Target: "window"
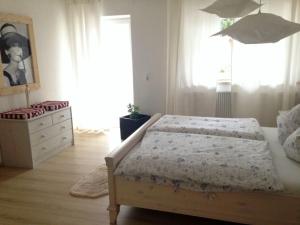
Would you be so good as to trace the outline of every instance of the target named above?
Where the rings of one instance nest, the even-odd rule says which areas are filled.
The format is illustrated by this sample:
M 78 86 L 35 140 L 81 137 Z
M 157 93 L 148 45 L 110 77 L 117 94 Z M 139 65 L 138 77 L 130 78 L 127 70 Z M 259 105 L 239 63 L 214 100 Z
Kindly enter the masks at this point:
M 113 126 L 118 126 L 118 118 L 126 114 L 127 112 L 127 105 L 133 102 L 133 85 L 132 62 L 131 33 L 131 29 L 130 16 L 127 15 L 123 16 L 103 16 L 101 23 L 101 62 L 102 67 L 100 72 L 106 77 L 105 82 L 106 84 L 104 88 L 108 89 L 103 93 L 110 93 L 110 95 L 106 96 L 109 101 L 107 105 L 111 114 L 111 119 L 114 123 Z
M 198 87 L 201 86 L 212 88 L 216 86 L 216 83 L 219 79 L 224 80 L 232 79 L 232 83 L 240 86 L 247 90 L 252 91 L 262 86 L 267 86 L 273 88 L 283 84 L 289 66 L 290 42 L 290 38 L 286 38 L 276 43 L 249 45 L 242 44 L 228 37 L 215 36 L 211 37 L 212 34 L 217 33 L 220 29 L 220 24 L 226 24 L 231 21 L 225 21 L 213 15 L 196 10 L 196 8 L 201 8 L 199 1 L 193 1 L 193 4 L 185 6 L 183 32 L 184 36 L 183 55 L 185 63 L 184 73 L 187 77 L 191 74 L 187 81 L 190 86 Z M 292 10 L 292 1 L 288 0 L 284 2 L 277 0 L 275 1 L 266 1 L 263 8 L 263 12 L 270 12 L 281 16 L 286 19 L 291 20 Z

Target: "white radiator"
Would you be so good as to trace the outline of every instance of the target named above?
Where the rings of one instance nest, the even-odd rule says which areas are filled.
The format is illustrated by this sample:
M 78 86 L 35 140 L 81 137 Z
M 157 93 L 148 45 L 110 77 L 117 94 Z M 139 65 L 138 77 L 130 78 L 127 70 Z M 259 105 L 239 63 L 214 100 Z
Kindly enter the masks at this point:
M 232 117 L 232 113 L 231 92 L 231 84 L 229 83 L 219 83 L 217 87 L 217 91 L 216 108 L 216 117 L 226 117 L 224 118 Z
M 216 111 L 216 117 L 230 117 L 232 116 L 231 107 L 231 92 L 218 92 L 217 94 Z

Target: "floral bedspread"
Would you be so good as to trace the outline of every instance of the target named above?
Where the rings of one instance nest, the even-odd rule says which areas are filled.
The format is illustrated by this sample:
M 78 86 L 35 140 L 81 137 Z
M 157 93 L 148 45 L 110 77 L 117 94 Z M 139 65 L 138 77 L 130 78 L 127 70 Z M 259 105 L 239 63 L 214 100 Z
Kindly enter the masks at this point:
M 172 132 L 189 133 L 211 135 L 224 136 L 242 138 L 257 140 L 265 140 L 263 132 L 257 120 L 253 118 L 227 118 L 205 117 L 193 117 L 189 116 L 169 115 L 165 115 L 158 120 L 158 121 L 148 128 L 149 131 L 159 131 Z
M 283 188 L 277 177 L 276 172 L 272 163 L 272 158 L 266 141 L 261 141 L 237 138 L 194 134 L 174 133 L 169 132 L 149 131 L 145 136 L 140 146 L 132 150 L 120 163 L 114 174 L 124 176 L 128 179 L 135 180 L 151 181 L 160 184 L 171 184 L 176 188 L 183 188 L 198 191 L 266 191 L 277 191 Z

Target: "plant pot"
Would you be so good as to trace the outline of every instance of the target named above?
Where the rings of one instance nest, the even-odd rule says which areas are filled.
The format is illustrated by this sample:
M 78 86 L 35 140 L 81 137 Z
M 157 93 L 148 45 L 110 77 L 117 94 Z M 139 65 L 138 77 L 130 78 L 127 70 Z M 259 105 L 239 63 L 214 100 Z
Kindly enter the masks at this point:
M 130 115 L 125 115 L 127 116 L 120 117 L 120 127 L 121 139 L 124 140 L 134 132 L 148 120 L 150 119 L 150 116 L 148 115 L 140 114 L 134 119 L 130 118 Z

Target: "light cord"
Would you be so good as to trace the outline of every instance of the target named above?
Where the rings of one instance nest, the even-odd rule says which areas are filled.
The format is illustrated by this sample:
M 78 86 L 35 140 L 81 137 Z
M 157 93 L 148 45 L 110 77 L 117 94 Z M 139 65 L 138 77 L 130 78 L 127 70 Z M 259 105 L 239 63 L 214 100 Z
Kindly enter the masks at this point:
M 258 11 L 259 15 L 261 12 L 262 0 L 260 0 L 259 3 L 259 13 Z

